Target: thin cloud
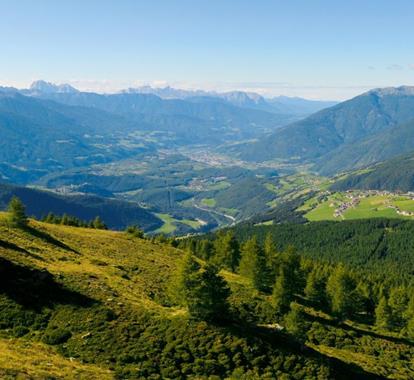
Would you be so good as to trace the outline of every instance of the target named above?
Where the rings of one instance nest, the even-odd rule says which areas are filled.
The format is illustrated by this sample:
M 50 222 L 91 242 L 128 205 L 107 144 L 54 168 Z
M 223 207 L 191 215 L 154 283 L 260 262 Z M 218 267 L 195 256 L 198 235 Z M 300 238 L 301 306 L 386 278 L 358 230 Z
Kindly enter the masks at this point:
M 404 67 L 398 64 L 392 64 L 388 66 L 387 65 L 387 70 L 394 71 L 400 71 L 404 69 Z

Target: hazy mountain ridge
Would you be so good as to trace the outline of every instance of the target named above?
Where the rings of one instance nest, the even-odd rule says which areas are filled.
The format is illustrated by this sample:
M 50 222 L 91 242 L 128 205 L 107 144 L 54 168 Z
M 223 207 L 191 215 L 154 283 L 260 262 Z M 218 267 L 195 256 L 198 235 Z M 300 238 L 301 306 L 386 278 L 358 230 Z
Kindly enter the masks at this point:
M 254 161 L 263 161 L 275 159 L 287 159 L 296 158 L 302 160 L 320 160 L 321 165 L 337 155 L 337 150 L 343 149 L 345 157 L 347 153 L 347 149 L 351 150 L 354 144 L 358 144 L 365 139 L 372 138 L 392 128 L 409 121 L 414 118 L 414 99 L 412 87 L 379 89 L 370 91 L 352 99 L 316 113 L 302 120 L 275 131 L 272 135 L 256 143 L 247 144 L 240 149 L 240 157 L 246 159 Z M 338 162 L 338 168 L 334 164 L 329 173 L 344 169 Z M 353 152 L 352 157 L 356 158 Z

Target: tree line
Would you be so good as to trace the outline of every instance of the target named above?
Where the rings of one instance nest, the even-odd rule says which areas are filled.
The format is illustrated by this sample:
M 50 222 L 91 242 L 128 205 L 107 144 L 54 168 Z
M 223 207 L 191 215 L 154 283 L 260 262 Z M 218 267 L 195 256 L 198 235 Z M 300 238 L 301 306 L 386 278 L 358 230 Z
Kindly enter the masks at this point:
M 40 220 L 46 223 L 63 225 L 77 227 L 100 229 L 107 229 L 106 225 L 98 215 L 93 219 L 89 221 L 82 220 L 74 216 L 68 215 L 66 213 L 60 216 L 50 212 Z M 28 218 L 26 214 L 25 206 L 21 200 L 17 197 L 13 196 L 10 201 L 7 208 L 8 214 L 8 224 L 12 227 L 18 227 L 22 228 L 28 226 Z
M 257 291 L 269 298 L 274 321 L 283 321 L 283 326 L 299 338 L 305 336 L 306 321 L 300 304 L 311 306 L 329 314 L 339 323 L 345 320 L 351 320 L 375 326 L 379 330 L 397 333 L 414 339 L 414 289 L 412 283 L 397 283 L 368 271 L 352 269 L 342 263 L 336 264 L 328 263 L 299 255 L 292 245 L 281 251 L 277 249 L 272 236 L 268 233 L 262 245 L 255 235 L 241 243 L 237 240 L 232 230 L 218 232 L 212 239 L 183 239 L 178 245 L 188 250 L 187 259 L 187 270 L 180 269 L 181 285 L 174 288 L 187 300 L 180 303 L 188 308 L 191 314 L 198 315 L 193 309 L 194 298 L 199 302 L 199 298 L 206 297 L 205 302 L 212 307 L 210 312 L 218 318 L 224 319 L 225 299 L 229 296 L 228 286 L 223 278 L 217 280 L 221 269 L 240 274 L 248 279 Z M 193 255 L 208 263 L 201 272 L 214 273 L 215 283 L 213 287 L 215 294 L 222 295 L 217 305 L 205 295 L 209 292 L 196 293 L 201 280 L 185 282 L 192 276 L 187 276 L 191 269 L 196 272 L 200 271 L 200 267 Z M 187 291 L 180 291 L 185 283 Z M 207 282 L 208 275 L 202 280 Z

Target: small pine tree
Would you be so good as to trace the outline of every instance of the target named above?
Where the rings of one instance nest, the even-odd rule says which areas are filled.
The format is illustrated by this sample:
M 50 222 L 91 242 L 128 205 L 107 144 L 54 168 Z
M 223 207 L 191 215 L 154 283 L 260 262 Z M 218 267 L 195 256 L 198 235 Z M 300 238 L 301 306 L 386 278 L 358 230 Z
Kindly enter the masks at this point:
M 318 272 L 317 270 L 313 269 L 309 274 L 307 278 L 306 286 L 304 290 L 305 296 L 313 303 L 318 306 L 324 305 L 325 301 L 325 286 L 326 288 L 325 280 Z
M 93 228 L 98 229 L 107 229 L 106 225 L 103 222 L 99 216 L 95 216 L 97 217 L 93 220 Z
M 64 213 L 61 219 L 60 224 L 65 225 L 69 225 L 69 218 L 67 214 L 65 213 Z
M 144 238 L 144 234 L 143 230 L 141 230 L 138 226 L 134 225 L 130 226 L 128 226 L 125 231 L 128 234 L 134 237 L 139 238 Z
M 414 295 L 412 295 L 408 304 L 408 306 L 405 312 L 405 318 L 407 322 L 406 326 L 407 334 L 409 338 L 414 339 Z
M 266 260 L 265 255 L 263 250 L 258 243 L 256 237 L 254 236 L 245 243 L 242 248 L 242 256 L 240 262 L 239 269 L 239 273 L 251 279 L 253 286 L 260 291 L 264 291 L 269 289 L 268 270 L 266 264 Z
M 350 317 L 354 309 L 353 306 L 353 297 L 354 285 L 352 280 L 343 265 L 339 265 L 332 273 L 329 278 L 327 282 L 326 290 L 330 300 L 331 310 L 333 314 L 339 318 L 345 318 Z
M 230 290 L 224 278 L 219 275 L 219 270 L 214 264 L 207 264 L 203 270 L 199 271 L 197 275 L 193 277 L 194 283 L 187 297 L 187 305 L 191 316 L 197 319 L 216 322 L 224 320 L 227 317 L 228 307 L 227 299 L 230 294 Z
M 389 295 L 388 304 L 391 310 L 392 315 L 391 328 L 393 330 L 399 331 L 405 326 L 406 322 L 405 316 L 406 312 L 407 306 L 409 302 L 407 289 L 401 286 L 401 287 L 392 288 Z
M 286 329 L 290 334 L 294 336 L 296 340 L 297 340 L 303 344 L 306 340 L 306 335 L 308 328 L 308 324 L 305 317 L 305 314 L 300 306 L 296 303 L 292 302 L 290 305 L 290 310 L 288 314 L 284 318 L 284 325 Z
M 27 226 L 28 222 L 28 220 L 25 211 L 25 207 L 24 205 L 18 197 L 14 196 L 9 203 L 8 208 L 9 215 L 8 218 L 9 225 L 12 227 L 16 227 L 21 228 Z
M 213 260 L 213 263 L 220 267 L 225 267 L 229 269 L 233 272 L 235 272 L 239 264 L 240 258 L 240 249 L 239 244 L 233 233 L 230 230 L 226 233 L 219 235 L 214 244 L 215 255 Z
M 266 265 L 268 266 L 268 270 L 270 278 L 274 278 L 277 272 L 277 261 L 278 257 L 276 248 L 271 234 L 269 233 L 268 232 L 265 239 L 263 248 L 266 259 Z
M 209 240 L 208 239 L 204 239 L 200 241 L 197 251 L 197 255 L 204 260 L 208 261 L 213 257 L 214 253 L 214 247 L 213 243 Z
M 192 289 L 195 285 L 195 278 L 200 268 L 200 264 L 196 261 L 190 251 L 187 251 L 180 263 L 177 270 L 176 275 L 170 285 L 169 292 L 172 303 L 177 304 L 183 306 L 188 306 L 187 301 L 190 293 Z
M 286 273 L 286 269 L 282 268 L 277 276 L 275 284 L 273 288 L 272 297 L 272 304 L 274 308 L 276 314 L 282 315 L 288 311 L 290 303 L 293 301 L 293 296 L 292 287 L 289 283 L 289 277 Z
M 380 299 L 378 304 L 375 310 L 375 323 L 376 327 L 380 329 L 389 330 L 391 326 L 392 320 L 391 309 L 388 304 L 387 300 L 384 295 Z
M 187 307 L 191 316 L 197 319 L 209 321 L 219 321 L 226 317 L 228 308 L 227 299 L 230 294 L 230 290 L 225 280 L 219 274 L 219 270 L 214 264 L 208 264 L 202 269 L 199 263 L 195 260 L 190 251 L 188 251 L 183 258 L 178 269 L 176 277 L 170 284 L 170 295 L 174 303 Z

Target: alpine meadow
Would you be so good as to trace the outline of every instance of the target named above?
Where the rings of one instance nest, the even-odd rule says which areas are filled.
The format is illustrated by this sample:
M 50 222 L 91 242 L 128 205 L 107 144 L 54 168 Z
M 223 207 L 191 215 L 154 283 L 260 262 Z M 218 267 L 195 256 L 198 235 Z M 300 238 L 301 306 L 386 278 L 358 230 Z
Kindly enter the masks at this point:
M 87 0 L 0 0 L 0 207 L 0 379 L 9 380 L 187 380 L 305 380 L 414 379 L 414 54 L 412 17 L 414 5 L 410 0 L 291 1 Z

